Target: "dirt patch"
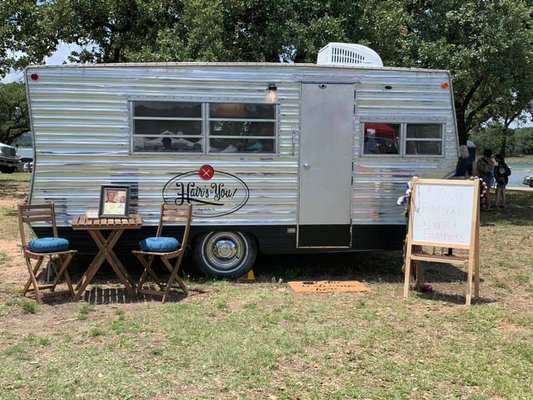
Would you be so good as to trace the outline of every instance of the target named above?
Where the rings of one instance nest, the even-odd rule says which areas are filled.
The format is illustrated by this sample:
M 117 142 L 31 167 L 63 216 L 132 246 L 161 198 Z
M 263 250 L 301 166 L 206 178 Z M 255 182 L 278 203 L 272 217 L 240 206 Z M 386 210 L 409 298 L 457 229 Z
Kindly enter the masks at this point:
M 16 209 L 18 204 L 20 204 L 24 203 L 24 199 L 0 199 L 0 208 L 11 208 Z
M 27 275 L 27 268 L 23 259 L 19 241 L 13 240 L 0 240 L 0 251 L 8 257 L 7 261 L 0 265 L 0 283 L 18 284 L 24 281 Z
M 2 184 L 0 188 L 0 200 L 7 201 L 23 202 L 27 195 L 27 187 L 25 183 L 23 184 L 20 182 L 9 180 L 2 179 Z
M 0 308 L 0 321 L 9 323 L 9 332 L 16 337 L 31 334 L 44 337 L 55 334 L 59 331 L 69 332 L 73 337 L 78 337 L 80 333 L 87 332 L 90 327 L 116 318 L 118 310 L 125 315 L 136 316 L 143 312 L 147 312 L 152 304 L 160 304 L 153 299 L 142 298 L 129 302 L 111 301 L 107 303 L 92 300 L 102 297 L 100 294 L 117 292 L 116 284 L 105 276 L 95 279 L 93 287 L 89 287 L 85 297 L 89 298 L 89 302 L 72 303 L 67 296 L 50 297 L 45 299 L 43 304 L 38 305 L 35 313 L 26 313 L 21 306 L 24 302 L 34 302 L 33 298 L 23 298 L 19 296 L 28 278 L 28 271 L 21 250 L 19 240 L 0 240 L 0 252 L 4 256 L 0 261 L 0 307 L 4 302 L 4 306 Z M 89 324 L 79 318 L 80 308 L 90 306 Z M 66 284 L 61 283 L 56 290 L 66 289 Z

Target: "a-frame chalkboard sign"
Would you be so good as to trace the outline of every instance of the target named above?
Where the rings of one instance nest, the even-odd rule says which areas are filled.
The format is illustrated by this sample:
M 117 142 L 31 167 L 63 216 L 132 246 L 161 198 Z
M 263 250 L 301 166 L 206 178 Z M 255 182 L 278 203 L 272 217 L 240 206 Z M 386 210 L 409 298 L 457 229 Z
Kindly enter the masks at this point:
M 479 208 L 480 188 L 479 179 L 468 180 L 418 179 L 414 177 L 409 207 L 409 220 L 405 259 L 404 297 L 408 296 L 411 267 L 413 262 L 418 262 L 422 261 L 439 263 L 467 265 L 467 278 L 466 305 L 471 305 L 473 280 L 475 281 L 474 296 L 479 298 Z M 431 255 L 420 252 L 421 246 L 427 246 L 451 248 L 468 250 L 468 256 L 464 257 L 449 255 Z

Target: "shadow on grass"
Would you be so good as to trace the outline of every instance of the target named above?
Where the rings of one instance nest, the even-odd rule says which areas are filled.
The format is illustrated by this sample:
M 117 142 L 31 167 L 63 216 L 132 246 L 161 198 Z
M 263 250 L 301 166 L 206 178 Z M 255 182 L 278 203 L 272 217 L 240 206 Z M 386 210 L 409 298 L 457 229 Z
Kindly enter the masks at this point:
M 451 294 L 443 293 L 438 291 L 434 291 L 431 293 L 424 293 L 414 292 L 410 291 L 410 296 L 414 295 L 424 299 L 449 303 L 458 304 L 465 304 L 466 299 L 465 295 L 457 294 Z M 480 297 L 478 298 L 472 298 L 472 305 L 481 304 L 489 304 L 497 301 L 494 299 Z M 465 288 L 466 291 L 466 285 Z
M 121 283 L 119 279 L 111 267 L 104 261 L 82 296 L 82 300 L 88 303 L 97 305 L 106 304 L 122 304 L 148 302 L 154 301 L 161 302 L 161 296 L 141 293 L 138 295 L 130 294 Z M 68 271 L 74 286 L 80 281 L 83 274 L 87 269 L 94 256 L 87 255 L 77 255 L 69 267 Z M 136 284 L 139 280 L 142 272 L 142 268 L 134 256 L 125 256 L 120 258 L 128 270 L 129 275 Z M 171 290 L 167 303 L 178 302 L 187 297 L 176 283 Z M 66 295 L 44 297 L 43 301 L 47 304 L 51 305 L 72 302 L 70 296 Z M 162 282 L 166 282 L 170 278 L 170 273 L 165 269 L 163 265 L 154 262 L 153 269 Z M 156 284 L 148 280 L 143 287 L 156 291 L 160 290 Z M 202 294 L 206 292 L 200 288 L 189 288 L 189 294 Z M 39 275 L 38 278 L 41 283 L 45 283 L 46 272 L 42 271 Z M 47 281 L 51 281 L 55 275 L 52 271 Z
M 402 286 L 404 277 L 402 270 L 403 260 L 401 251 L 372 251 L 374 252 L 291 255 L 259 255 L 253 269 L 257 282 L 263 282 L 301 280 L 357 280 L 372 283 L 394 283 Z M 160 301 L 160 296 L 142 294 L 135 296 L 127 292 L 109 265 L 104 263 L 82 297 L 85 302 L 92 304 L 121 304 Z M 462 282 L 466 291 L 467 272 L 449 264 L 424 263 L 425 282 L 442 283 Z M 424 299 L 460 304 L 464 304 L 466 298 L 461 294 L 448 294 L 437 292 L 427 294 L 419 293 L 415 294 Z M 190 258 L 185 258 L 183 265 L 183 273 L 192 283 L 201 284 L 210 280 L 200 275 L 194 267 Z M 74 282 L 78 282 L 93 257 L 83 256 L 68 270 Z M 124 257 L 122 259 L 134 281 L 138 281 L 142 269 L 136 264 L 130 264 L 130 258 Z M 179 302 L 186 297 L 178 286 L 171 291 L 169 302 Z M 160 265 L 154 264 L 154 271 L 164 282 L 168 277 L 168 272 Z M 71 301 L 68 295 L 45 300 L 46 304 L 63 303 Z M 191 294 L 205 294 L 210 289 L 189 288 Z M 495 300 L 481 298 L 473 301 L 474 304 L 490 303 Z M 157 289 L 154 284 L 153 289 Z
M 162 296 L 147 294 L 132 295 L 123 287 L 105 287 L 97 281 L 91 283 L 83 295 L 81 300 L 93 305 L 118 304 L 125 304 L 151 302 L 161 302 Z M 43 303 L 50 305 L 58 305 L 72 302 L 70 295 L 65 294 L 54 296 L 43 294 Z M 166 303 L 176 303 L 182 301 L 187 297 L 177 285 L 171 291 Z M 202 294 L 206 292 L 199 289 L 193 289 L 189 288 L 189 296 L 195 294 Z M 154 285 L 151 289 L 155 290 L 158 288 Z M 27 297 L 27 299 L 32 299 L 32 297 Z
M 368 282 L 403 284 L 404 275 L 402 271 L 403 256 L 401 251 L 374 251 L 370 252 L 288 255 L 273 255 L 259 254 L 253 269 L 255 277 L 257 282 L 263 282 L 301 280 L 356 280 Z M 437 283 L 466 282 L 467 275 L 465 270 L 448 264 L 423 263 L 425 281 Z M 182 262 L 181 273 L 191 281 L 200 285 L 213 279 L 204 277 L 195 267 L 189 253 Z M 92 260 L 92 256 L 77 255 L 69 269 L 73 281 L 77 282 Z M 112 269 L 104 262 L 89 288 L 101 282 L 120 283 Z M 120 255 L 121 260 L 132 277 L 136 282 L 139 278 L 142 270 L 137 259 L 130 255 Z M 118 301 L 123 302 L 128 301 L 125 293 L 108 293 L 104 296 L 99 293 L 94 293 L 87 296 L 98 298 L 105 304 L 105 298 L 119 297 Z M 168 275 L 163 266 L 157 260 L 153 266 L 157 274 L 163 278 Z
M 401 268 L 403 264 L 402 251 L 374 251 L 361 253 L 343 253 L 304 255 L 289 255 L 281 256 L 263 255 L 259 256 L 254 267 L 254 272 L 257 280 L 269 281 L 273 279 L 294 280 L 363 280 L 369 282 L 403 283 L 404 275 Z M 423 264 L 427 282 L 447 282 L 466 281 L 467 276 L 466 271 L 448 264 Z
M 97 286 L 85 291 L 83 298 L 84 301 L 88 303 L 97 305 L 110 304 L 123 304 L 145 302 L 161 302 L 161 296 L 151 295 L 146 294 L 132 295 L 123 287 L 113 288 L 102 288 Z M 175 290 L 171 290 L 167 302 L 171 303 L 178 302 L 188 297 L 179 288 Z

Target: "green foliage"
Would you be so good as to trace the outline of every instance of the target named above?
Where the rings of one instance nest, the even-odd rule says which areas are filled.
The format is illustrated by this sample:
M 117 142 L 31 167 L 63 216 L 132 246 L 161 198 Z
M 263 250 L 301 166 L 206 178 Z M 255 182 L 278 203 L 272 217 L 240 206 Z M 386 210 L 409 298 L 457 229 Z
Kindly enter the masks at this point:
M 170 0 L 56 0 L 48 2 L 50 6 L 48 13 L 49 22 L 48 29 L 56 33 L 59 40 L 69 43 L 76 43 L 82 47 L 82 51 L 73 53 L 71 60 L 85 62 L 124 62 L 129 61 L 127 54 L 140 52 L 145 44 L 155 42 L 160 31 L 179 23 L 183 5 L 181 1 Z
M 17 137 L 30 130 L 27 105 L 25 94 L 25 88 L 24 84 L 16 83 L 0 84 L 0 142 L 7 144 L 11 144 Z
M 471 138 L 476 145 L 476 154 L 482 154 L 485 149 L 490 149 L 494 152 L 504 153 L 507 156 L 517 156 L 533 154 L 533 128 L 506 129 L 500 124 L 493 124 L 488 127 L 474 133 Z M 504 134 L 506 137 L 504 141 Z
M 517 155 L 518 154 L 533 155 L 533 128 L 523 128 L 515 130 L 514 140 L 516 141 L 514 143 Z
M 39 63 L 43 61 L 44 57 L 49 56 L 55 49 L 58 43 L 57 39 L 47 23 L 52 2 L 45 0 L 2 0 L 0 11 L 0 77 L 4 77 L 10 68 L 21 69 L 32 63 Z
M 381 29 L 385 29 L 394 47 L 385 46 L 384 54 L 386 63 L 408 66 L 450 70 L 453 78 L 455 106 L 457 114 L 460 143 L 466 142 L 468 132 L 489 120 L 505 120 L 507 126 L 532 105 L 533 93 L 533 33 L 531 29 L 532 5 L 522 0 L 483 1 L 479 0 L 448 0 L 436 2 L 388 0 L 383 2 L 366 2 L 373 5 L 367 12 L 374 14 L 379 9 L 387 15 L 396 14 L 399 22 L 392 24 L 390 18 L 374 19 L 371 33 L 379 37 Z M 390 36 L 396 34 L 396 38 Z

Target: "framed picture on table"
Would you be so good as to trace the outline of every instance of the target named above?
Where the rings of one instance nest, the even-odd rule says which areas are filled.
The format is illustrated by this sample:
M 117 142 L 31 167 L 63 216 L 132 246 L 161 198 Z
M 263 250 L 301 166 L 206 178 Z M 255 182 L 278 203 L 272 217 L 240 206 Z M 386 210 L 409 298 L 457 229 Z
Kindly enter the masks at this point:
M 130 186 L 110 185 L 102 185 L 101 188 L 100 198 L 99 215 L 101 217 L 112 217 L 116 218 L 127 217 L 129 213 Z

